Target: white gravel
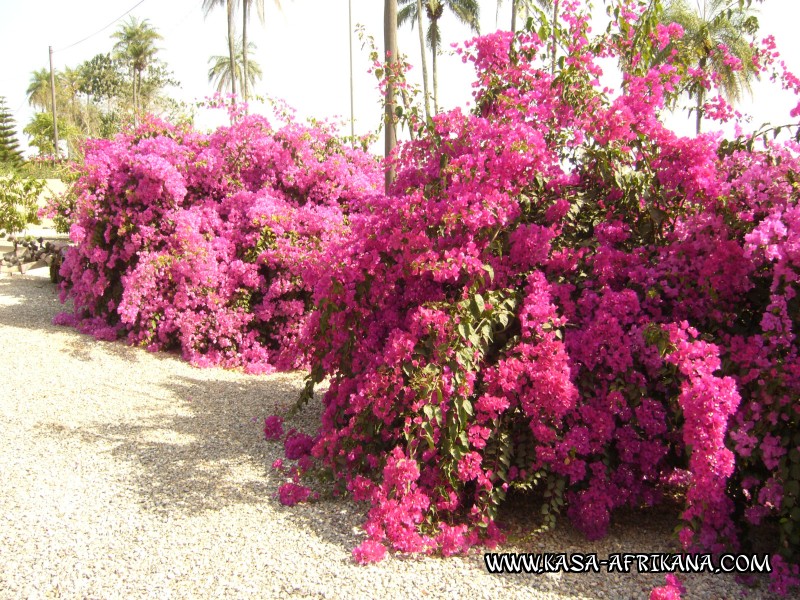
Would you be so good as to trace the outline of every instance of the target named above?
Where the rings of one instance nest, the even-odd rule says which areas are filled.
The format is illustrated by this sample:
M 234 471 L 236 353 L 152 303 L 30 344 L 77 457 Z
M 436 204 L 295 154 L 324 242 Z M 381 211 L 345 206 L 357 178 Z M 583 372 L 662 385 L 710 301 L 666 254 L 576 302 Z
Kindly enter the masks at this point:
M 366 568 L 353 563 L 350 552 L 361 541 L 364 509 L 348 500 L 327 500 L 286 509 L 273 497 L 282 480 L 269 466 L 281 455 L 282 445 L 263 441 L 261 418 L 292 405 L 302 385 L 302 374 L 254 376 L 216 369 L 197 370 L 175 356 L 150 353 L 118 343 L 98 342 L 67 328 L 52 326 L 51 319 L 60 310 L 54 286 L 43 278 L 17 276 L 0 278 L 0 346 L 3 355 L 0 382 L 0 598 L 599 598 L 646 598 L 651 588 L 664 582 L 663 574 L 489 575 L 479 550 L 464 558 L 392 557 Z M 556 530 L 502 550 L 534 552 L 597 552 L 601 559 L 613 552 L 663 552 L 679 550 L 671 532 L 677 520 L 674 513 L 618 515 L 607 539 L 590 544 L 564 522 Z M 763 581 L 758 589 L 741 589 L 729 575 L 685 576 L 688 598 L 768 598 Z M 319 413 L 311 410 L 289 425 L 311 430 Z M 509 517 L 519 521 L 520 506 Z

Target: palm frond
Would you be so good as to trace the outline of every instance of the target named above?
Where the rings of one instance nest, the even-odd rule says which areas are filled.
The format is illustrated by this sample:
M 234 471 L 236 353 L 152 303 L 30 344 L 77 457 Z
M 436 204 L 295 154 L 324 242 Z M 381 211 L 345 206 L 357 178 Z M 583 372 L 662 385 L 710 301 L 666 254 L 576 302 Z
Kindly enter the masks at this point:
M 406 6 L 399 10 L 397 21 L 398 27 L 403 27 L 407 22 L 411 22 L 412 31 L 417 21 L 417 7 L 414 0 L 414 3 Z
M 480 7 L 477 0 L 446 0 L 446 4 L 461 22 L 469 26 L 474 32 L 479 32 L 479 23 Z
M 439 27 L 437 23 L 430 23 L 426 35 L 426 40 L 430 48 L 435 49 L 440 47 L 441 43 L 441 32 Z

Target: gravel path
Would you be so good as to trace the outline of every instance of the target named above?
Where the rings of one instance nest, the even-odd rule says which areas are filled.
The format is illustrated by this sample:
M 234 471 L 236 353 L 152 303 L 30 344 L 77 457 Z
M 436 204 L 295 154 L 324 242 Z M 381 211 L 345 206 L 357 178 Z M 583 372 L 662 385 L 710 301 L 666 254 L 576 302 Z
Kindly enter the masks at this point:
M 15 276 L 0 279 L 0 347 L 3 351 L 0 391 L 0 473 L 0 598 L 636 598 L 646 598 L 651 587 L 664 584 L 663 574 L 489 575 L 479 551 L 465 558 L 393 557 L 365 568 L 352 563 L 350 551 L 362 538 L 363 507 L 339 499 L 288 508 L 281 506 L 273 496 L 282 480 L 269 466 L 281 453 L 281 444 L 264 442 L 259 420 L 294 403 L 303 374 L 252 376 L 216 369 L 197 370 L 175 357 L 93 339 L 50 323 L 60 309 L 53 284 L 42 278 Z M 676 523 L 674 515 L 633 514 L 617 518 L 607 539 L 590 544 L 567 525 L 505 551 L 597 552 L 601 559 L 613 552 L 675 552 L 678 548 L 670 533 Z M 769 598 L 760 589 L 744 591 L 727 575 L 686 576 L 688 598 Z M 312 411 L 290 425 L 310 430 L 317 416 Z

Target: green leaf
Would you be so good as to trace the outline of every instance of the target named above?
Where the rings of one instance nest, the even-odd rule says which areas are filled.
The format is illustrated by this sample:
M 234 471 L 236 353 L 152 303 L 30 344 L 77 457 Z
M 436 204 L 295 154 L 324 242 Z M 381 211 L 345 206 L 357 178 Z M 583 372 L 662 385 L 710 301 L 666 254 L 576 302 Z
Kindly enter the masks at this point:
M 476 294 L 473 299 L 476 305 L 478 310 L 481 315 L 485 312 L 485 302 L 481 294 Z
M 463 398 L 463 409 L 466 414 L 471 417 L 474 416 L 474 412 L 472 404 L 470 400 L 465 398 L 464 400 Z
M 539 29 L 537 33 L 538 33 L 538 37 L 542 40 L 546 40 L 549 35 L 549 32 L 547 27 L 543 24 Z
M 470 417 L 474 415 L 472 404 L 467 398 L 455 398 L 454 404 L 455 404 L 458 421 L 461 427 L 465 427 Z
M 497 319 L 503 329 L 505 329 L 507 326 L 509 322 L 509 318 L 510 318 L 508 313 L 503 312 L 499 314 Z
M 423 431 L 425 432 L 425 439 L 429 445 L 429 449 L 433 449 L 435 445 L 433 436 L 434 434 L 431 424 L 426 422 L 422 424 Z

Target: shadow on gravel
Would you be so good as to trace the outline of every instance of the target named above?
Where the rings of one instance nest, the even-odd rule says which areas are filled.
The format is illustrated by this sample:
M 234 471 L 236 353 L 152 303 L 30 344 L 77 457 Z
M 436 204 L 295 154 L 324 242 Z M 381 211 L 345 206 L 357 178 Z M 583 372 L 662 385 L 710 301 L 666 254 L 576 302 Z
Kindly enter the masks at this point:
M 119 447 L 115 454 L 132 458 L 143 467 L 138 485 L 139 492 L 153 511 L 171 513 L 193 513 L 218 509 L 237 504 L 268 505 L 272 511 L 280 511 L 299 530 L 311 531 L 322 540 L 338 544 L 347 552 L 360 542 L 353 530 L 363 522 L 364 512 L 350 501 L 329 499 L 290 508 L 282 506 L 276 498 L 277 490 L 287 479 L 270 466 L 275 460 L 283 457 L 283 443 L 263 440 L 263 417 L 273 414 L 282 414 L 295 403 L 302 388 L 302 381 L 295 376 L 274 375 L 254 382 L 210 382 L 181 377 L 166 386 L 190 413 L 184 417 L 170 417 L 168 422 L 159 419 L 154 428 L 167 429 L 187 438 L 187 444 L 161 444 L 143 443 L 140 433 L 133 437 L 127 447 Z M 318 397 L 296 417 L 285 424 L 286 431 L 293 428 L 313 434 L 319 425 L 322 407 Z M 324 495 L 329 489 L 321 485 L 317 490 Z
M 107 447 L 112 457 L 130 466 L 130 478 L 121 483 L 134 492 L 141 507 L 146 511 L 165 518 L 180 519 L 239 505 L 264 506 L 267 510 L 280 512 L 299 530 L 311 531 L 321 539 L 338 544 L 348 553 L 360 540 L 354 529 L 363 523 L 364 511 L 350 500 L 327 499 L 290 508 L 282 506 L 276 498 L 277 490 L 287 478 L 270 467 L 275 460 L 283 457 L 283 443 L 264 441 L 263 418 L 271 414 L 283 414 L 297 400 L 303 381 L 295 375 L 277 375 L 236 382 L 178 377 L 163 386 L 174 399 L 175 408 L 165 412 L 144 413 L 131 422 L 104 423 L 72 429 L 54 424 L 47 426 L 47 435 L 76 436 L 88 444 Z M 321 404 L 316 399 L 286 426 L 313 433 L 319 423 Z M 322 485 L 318 490 L 324 495 L 329 489 Z
M 261 504 L 268 500 L 273 491 L 268 470 L 269 450 L 261 432 L 261 419 L 277 406 L 286 406 L 299 394 L 299 389 L 288 382 L 267 379 L 250 382 L 217 382 L 177 376 L 174 381 L 165 385 L 176 400 L 176 409 L 165 413 L 139 417 L 133 422 L 101 425 L 75 431 L 86 440 L 98 439 L 113 443 L 112 456 L 131 465 L 132 485 L 144 510 L 163 515 L 194 514 L 238 504 Z
M 92 361 L 92 351 L 99 344 L 103 344 L 103 351 L 129 362 L 138 362 L 138 352 L 123 342 L 101 342 L 88 335 L 79 333 L 69 327 L 53 325 L 52 321 L 55 316 L 68 308 L 58 300 L 58 288 L 47 279 L 36 277 L 14 276 L 5 276 L 0 281 L 0 327 L 16 327 L 35 330 L 58 331 L 70 331 L 78 333 L 78 337 L 68 343 L 68 354 L 81 361 Z
M 58 328 L 52 324 L 53 317 L 64 310 L 64 306 L 58 301 L 58 287 L 47 279 L 35 277 L 29 277 L 17 275 L 11 276 L 5 275 L 0 280 L 0 327 L 14 327 L 30 329 L 43 329 L 52 330 Z
M 139 362 L 139 355 L 140 349 L 134 347 L 127 344 L 123 340 L 111 341 L 100 341 L 87 334 L 83 334 L 69 328 L 69 330 L 74 331 L 79 337 L 71 340 L 66 344 L 68 353 L 75 359 L 85 362 L 94 361 L 93 352 L 96 348 L 101 347 L 103 352 L 117 357 L 126 362 L 134 363 Z

